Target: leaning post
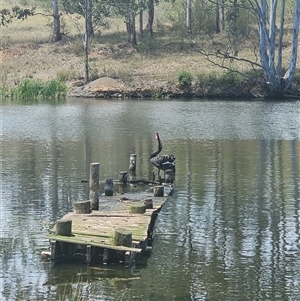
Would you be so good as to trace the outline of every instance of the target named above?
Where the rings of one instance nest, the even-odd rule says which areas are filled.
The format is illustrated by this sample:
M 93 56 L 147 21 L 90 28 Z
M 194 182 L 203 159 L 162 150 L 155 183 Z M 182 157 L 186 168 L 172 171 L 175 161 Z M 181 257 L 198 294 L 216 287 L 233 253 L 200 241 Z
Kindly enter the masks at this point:
M 91 163 L 90 166 L 90 174 L 89 189 L 90 187 L 89 197 L 91 204 L 91 209 L 94 210 L 99 210 L 99 167 L 99 163 Z

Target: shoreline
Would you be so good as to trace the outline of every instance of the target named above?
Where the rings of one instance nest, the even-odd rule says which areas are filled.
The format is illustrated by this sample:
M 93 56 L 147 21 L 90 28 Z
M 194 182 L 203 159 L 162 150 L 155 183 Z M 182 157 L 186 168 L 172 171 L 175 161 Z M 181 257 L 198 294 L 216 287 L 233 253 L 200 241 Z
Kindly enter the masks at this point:
M 130 99 L 183 99 L 206 98 L 212 99 L 217 98 L 250 99 L 263 98 L 263 95 L 249 91 L 245 91 L 239 87 L 230 86 L 225 91 L 219 88 L 220 89 L 215 89 L 208 87 L 203 87 L 201 88 L 192 86 L 191 89 L 181 89 L 177 86 L 163 86 L 165 85 L 157 86 L 135 86 L 126 84 L 120 80 L 107 77 L 102 77 L 86 84 L 82 81 L 78 81 L 70 83 L 70 90 L 67 94 L 68 97 L 83 98 L 94 98 L 107 99 L 111 98 Z

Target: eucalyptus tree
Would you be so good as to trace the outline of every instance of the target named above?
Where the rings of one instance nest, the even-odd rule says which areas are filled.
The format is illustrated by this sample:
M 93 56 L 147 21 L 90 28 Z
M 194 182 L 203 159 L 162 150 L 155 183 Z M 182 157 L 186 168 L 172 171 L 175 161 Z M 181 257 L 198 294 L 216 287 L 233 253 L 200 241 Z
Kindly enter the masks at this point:
M 298 45 L 298 41 L 300 22 L 300 0 L 295 0 L 294 17 L 291 41 L 291 49 L 289 62 L 285 72 L 282 63 L 282 55 L 284 36 L 285 8 L 286 0 L 277 1 L 279 0 L 259 0 L 248 0 L 252 10 L 256 17 L 258 25 L 259 40 L 260 60 L 264 73 L 266 82 L 270 90 L 270 94 L 273 96 L 281 97 L 289 88 L 293 80 L 296 68 Z M 278 2 L 281 2 L 279 18 L 277 16 Z M 279 28 L 279 31 L 277 35 L 277 28 Z
M 107 17 L 111 16 L 111 5 L 110 0 L 81 0 L 77 1 L 67 0 L 61 0 L 65 11 L 70 17 L 71 22 L 75 25 L 82 36 L 83 48 L 84 52 L 85 78 L 85 82 L 89 82 L 89 58 L 88 54 L 89 50 L 89 41 L 95 30 L 100 26 L 106 24 Z M 85 19 L 84 20 L 84 25 L 82 25 L 81 18 Z
M 143 9 L 144 3 L 144 1 L 126 0 L 108 0 L 113 8 L 114 15 L 115 14 L 123 17 L 126 25 L 127 39 L 130 44 L 135 47 L 137 44 L 136 36 L 135 19 L 136 15 L 141 13 L 141 9 Z
M 284 97 L 291 86 L 295 73 L 297 60 L 300 13 L 300 0 L 294 0 L 292 14 L 293 12 L 293 27 L 290 31 L 285 25 L 286 15 L 285 7 L 287 3 L 292 4 L 292 0 L 227 0 L 224 4 L 227 10 L 227 19 L 233 23 L 234 27 L 227 26 L 227 30 L 234 34 L 235 31 L 238 32 L 236 23 L 242 10 L 251 14 L 256 22 L 258 36 L 259 54 L 259 60 L 254 61 L 238 56 L 238 51 L 234 50 L 233 44 L 229 44 L 228 48 L 224 50 L 219 50 L 215 53 L 208 53 L 204 50 L 200 50 L 202 54 L 206 55 L 209 60 L 222 67 L 233 71 L 227 65 L 223 64 L 226 61 L 242 61 L 251 64 L 253 68 L 262 70 L 264 75 L 264 82 L 267 88 L 267 96 L 280 98 Z M 290 39 L 290 50 L 288 63 L 285 66 L 282 59 L 283 53 L 283 44 L 287 43 L 287 39 Z M 222 64 L 216 63 L 212 57 L 222 58 Z M 215 0 L 208 0 L 215 3 Z
M 87 28 L 87 33 L 90 37 L 94 32 L 95 28 L 97 29 L 100 25 L 105 25 L 107 21 L 107 18 L 111 16 L 111 0 L 80 0 L 76 1 L 70 0 L 61 0 L 62 5 L 64 9 L 65 13 L 72 17 L 72 21 L 76 26 L 80 28 L 77 16 L 79 15 L 85 19 L 85 23 Z

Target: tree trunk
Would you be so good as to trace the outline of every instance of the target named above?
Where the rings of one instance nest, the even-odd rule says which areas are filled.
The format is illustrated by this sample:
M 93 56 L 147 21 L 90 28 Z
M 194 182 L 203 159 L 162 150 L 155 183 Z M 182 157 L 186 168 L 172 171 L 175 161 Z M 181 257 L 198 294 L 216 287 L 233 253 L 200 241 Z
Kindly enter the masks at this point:
M 192 23 L 191 19 L 192 9 L 192 0 L 187 0 L 186 15 L 186 19 L 187 33 L 188 35 L 192 33 Z
M 93 24 L 92 11 L 93 7 L 92 0 L 87 0 L 86 2 L 87 6 L 86 4 L 87 16 L 87 32 L 89 38 L 94 33 Z
M 216 0 L 215 6 L 216 4 L 215 10 L 216 14 L 215 25 L 215 32 L 218 33 L 220 32 L 220 13 L 219 0 Z
M 154 1 L 152 0 L 148 0 L 148 21 L 146 27 L 146 31 L 152 38 L 153 34 L 153 29 L 154 13 Z
M 130 44 L 134 47 L 136 47 L 137 43 L 136 39 L 135 20 L 135 8 L 134 10 L 135 5 L 134 0 L 132 0 L 131 3 L 130 7 L 128 8 L 128 12 L 127 14 L 125 24 L 126 22 L 127 39 Z
M 281 58 L 282 54 L 283 32 L 284 12 L 285 14 L 284 3 L 282 4 L 280 20 L 279 38 L 277 42 L 276 37 L 276 19 L 277 1 L 270 1 L 270 7 L 269 20 L 267 23 L 267 9 L 268 5 L 266 0 L 262 0 L 259 4 L 255 1 L 257 9 L 256 14 L 259 24 L 260 55 L 261 63 L 265 76 L 266 82 L 269 88 L 269 96 L 279 98 L 281 98 L 286 90 L 290 87 L 295 73 L 296 68 L 298 43 L 300 12 L 300 0 L 296 0 L 295 7 L 294 23 L 292 39 L 292 45 L 291 56 L 289 66 L 284 76 L 282 73 L 282 62 Z M 278 54 L 275 56 L 276 45 L 278 42 Z M 275 68 L 275 60 L 276 56 L 278 61 L 277 68 Z
M 132 8 L 130 15 L 130 28 L 131 26 L 130 33 L 130 42 L 133 47 L 135 47 L 137 44 L 136 37 L 135 20 L 135 13 L 133 9 Z
M 88 48 L 89 37 L 88 30 L 88 14 L 89 16 L 88 9 L 88 2 L 91 0 L 85 0 L 85 32 L 83 36 L 84 54 L 85 72 L 85 83 L 88 83 L 89 81 L 89 65 Z
M 225 29 L 225 6 L 224 1 L 226 0 L 222 0 L 221 12 L 221 16 L 222 30 L 223 32 Z
M 53 42 L 57 42 L 61 40 L 60 23 L 60 17 L 58 9 L 58 4 L 57 0 L 53 0 L 53 9 L 54 27 L 52 41 Z
M 284 23 L 285 5 L 285 0 L 283 0 L 282 3 L 281 7 L 280 24 L 279 34 L 278 51 L 278 59 L 277 70 L 277 74 L 282 74 L 282 52 L 284 28 Z
M 143 37 L 143 10 L 144 9 L 140 8 L 139 15 L 139 36 L 142 37 Z M 144 0 L 140 0 L 140 5 L 142 8 L 143 1 Z
M 300 0 L 296 0 L 295 6 L 295 10 L 294 23 L 293 30 L 292 49 L 291 54 L 289 67 L 286 73 L 283 78 L 285 82 L 285 90 L 287 90 L 290 86 L 293 80 L 296 68 L 297 59 L 298 43 L 299 32 L 300 22 Z

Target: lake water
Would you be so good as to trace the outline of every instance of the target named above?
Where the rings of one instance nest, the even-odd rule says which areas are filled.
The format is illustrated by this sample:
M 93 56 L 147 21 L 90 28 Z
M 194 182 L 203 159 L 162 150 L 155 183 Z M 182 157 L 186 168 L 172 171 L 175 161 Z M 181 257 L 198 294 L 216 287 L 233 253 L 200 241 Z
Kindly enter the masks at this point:
M 300 102 L 200 101 L 164 101 L 70 99 L 58 104 L 27 104 L 1 103 L 1 134 L 0 273 L 1 300 L 208 300 L 212 301 L 277 300 L 300 300 L 300 165 Z M 71 210 L 75 201 L 87 199 L 87 186 L 79 181 L 88 178 L 90 162 L 100 162 L 100 180 L 118 177 L 119 171 L 128 170 L 130 154 L 137 153 L 137 177 L 150 178 L 154 168 L 149 162 L 149 154 L 157 147 L 154 135 L 157 130 L 161 135 L 164 153 L 172 153 L 177 157 L 176 178 L 176 192 L 167 202 L 160 213 L 156 223 L 152 254 L 133 269 L 123 267 L 74 265 L 68 264 L 54 266 L 40 259 L 41 250 L 49 250 L 49 241 L 44 237 L 57 219 Z

